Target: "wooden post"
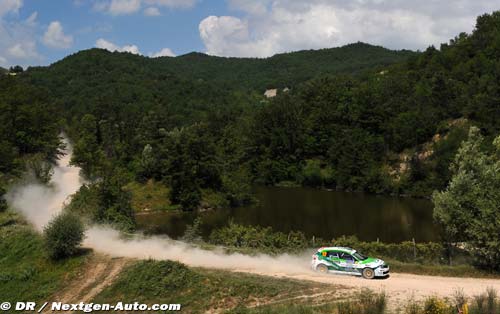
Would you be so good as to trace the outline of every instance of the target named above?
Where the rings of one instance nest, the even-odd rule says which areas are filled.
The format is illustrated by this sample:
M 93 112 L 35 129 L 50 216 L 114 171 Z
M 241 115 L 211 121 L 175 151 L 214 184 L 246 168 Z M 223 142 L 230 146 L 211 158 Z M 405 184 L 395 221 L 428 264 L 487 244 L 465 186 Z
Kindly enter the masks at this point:
M 417 258 L 416 243 L 415 238 L 412 238 L 413 245 L 414 257 L 415 262 Z

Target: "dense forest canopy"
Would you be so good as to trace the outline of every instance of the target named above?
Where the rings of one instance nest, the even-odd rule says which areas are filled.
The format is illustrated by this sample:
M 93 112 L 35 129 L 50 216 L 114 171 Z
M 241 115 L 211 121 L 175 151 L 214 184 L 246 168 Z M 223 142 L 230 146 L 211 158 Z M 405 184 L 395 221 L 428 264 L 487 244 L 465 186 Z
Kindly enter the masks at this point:
M 120 193 L 120 186 L 131 180 L 142 182 L 152 179 L 169 187 L 171 201 L 185 209 L 197 209 L 206 198 L 212 200 L 210 206 L 237 206 L 252 200 L 250 186 L 257 184 L 325 186 L 345 190 L 430 196 L 433 190 L 442 189 L 450 179 L 449 165 L 472 124 L 478 126 L 487 138 L 500 133 L 500 16 L 499 12 L 478 17 L 476 29 L 470 34 L 463 33 L 437 49 L 431 46 L 424 52 L 395 51 L 360 43 L 339 48 L 281 54 L 267 59 L 222 58 L 193 53 L 178 57 L 151 58 L 96 49 L 79 52 L 48 67 L 31 68 L 7 81 L 30 90 L 41 89 L 44 95 L 17 105 L 23 107 L 35 102 L 31 118 L 41 122 L 44 117 L 52 122 L 38 126 L 45 131 L 40 133 L 32 129 L 4 139 L 18 151 L 41 152 L 50 157 L 47 150 L 57 145 L 44 138 L 56 132 L 54 128 L 59 117 L 65 121 L 65 129 L 75 144 L 73 163 L 81 167 L 89 179 L 101 178 L 88 191 L 98 190 L 102 209 L 98 217 L 107 217 L 106 208 L 118 209 L 110 199 L 122 204 L 128 198 Z M 43 135 L 43 145 L 33 148 L 16 142 L 27 136 L 32 139 Z M 262 95 L 266 88 L 279 88 L 278 96 L 268 100 Z M 4 90 L 4 97 L 16 98 L 14 90 Z M 111 216 L 129 215 L 130 206 L 123 206 L 123 212 Z M 10 109 L 2 112 L 2 119 L 8 120 Z M 5 100 L 1 106 L 12 106 L 12 100 Z

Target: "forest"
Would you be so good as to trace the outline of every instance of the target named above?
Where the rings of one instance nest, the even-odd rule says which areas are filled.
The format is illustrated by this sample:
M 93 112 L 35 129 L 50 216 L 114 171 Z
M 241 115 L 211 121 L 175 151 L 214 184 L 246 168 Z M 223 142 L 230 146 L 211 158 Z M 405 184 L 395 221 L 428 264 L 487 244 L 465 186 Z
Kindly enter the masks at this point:
M 486 150 L 492 150 L 492 138 L 499 133 L 500 59 L 500 12 L 478 17 L 476 28 L 471 34 L 463 33 L 437 48 L 432 46 L 422 52 L 394 51 L 362 43 L 358 43 L 338 48 L 280 54 L 266 59 L 221 58 L 195 53 L 177 57 L 152 58 L 97 49 L 81 51 L 47 67 L 31 67 L 15 76 L 2 76 L 0 85 L 1 129 L 0 169 L 4 185 L 10 176 L 28 167 L 43 181 L 50 177 L 50 167 L 62 147 L 58 136 L 63 129 L 74 144 L 73 164 L 80 166 L 91 183 L 82 188 L 98 205 L 93 215 L 96 220 L 124 222 L 126 229 L 134 226 L 127 193 L 123 188 L 127 183 L 153 180 L 169 188 L 170 201 L 185 210 L 197 210 L 208 198 L 210 207 L 238 206 L 252 201 L 252 185 L 297 185 L 374 193 L 431 197 L 434 190 L 442 190 L 451 178 L 450 164 L 471 126 L 477 126 L 487 140 L 483 142 Z M 262 96 L 267 88 L 278 88 L 278 95 L 272 99 Z

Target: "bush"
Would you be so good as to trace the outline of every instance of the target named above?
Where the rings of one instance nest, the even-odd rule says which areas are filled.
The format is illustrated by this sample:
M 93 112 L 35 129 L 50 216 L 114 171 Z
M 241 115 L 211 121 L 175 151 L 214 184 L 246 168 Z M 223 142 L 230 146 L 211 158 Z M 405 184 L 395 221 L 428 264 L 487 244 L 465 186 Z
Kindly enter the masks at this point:
M 410 241 L 406 241 L 401 243 L 386 243 L 374 241 L 375 242 L 364 242 L 360 241 L 354 236 L 344 236 L 333 240 L 330 245 L 351 247 L 365 254 L 372 256 L 390 257 L 402 262 L 421 262 L 438 264 L 443 260 L 443 247 L 441 244 L 432 242 L 426 243 L 414 243 Z
M 300 232 L 291 232 L 287 234 L 273 231 L 270 227 L 265 228 L 257 226 L 246 226 L 240 225 L 230 222 L 228 226 L 223 228 L 214 230 L 211 234 L 209 240 L 211 244 L 220 245 L 231 247 L 260 249 L 269 252 L 279 252 L 293 250 L 300 248 L 304 248 L 308 247 L 308 242 L 304 234 Z
M 4 188 L 0 186 L 0 212 L 2 212 L 6 211 L 8 206 L 6 201 L 4 197 L 4 196 L 6 192 Z
M 71 256 L 78 252 L 78 249 L 84 237 L 84 227 L 79 217 L 72 213 L 67 211 L 65 211 L 57 216 L 51 221 L 48 224 L 44 229 L 44 237 L 49 256 L 55 260 Z

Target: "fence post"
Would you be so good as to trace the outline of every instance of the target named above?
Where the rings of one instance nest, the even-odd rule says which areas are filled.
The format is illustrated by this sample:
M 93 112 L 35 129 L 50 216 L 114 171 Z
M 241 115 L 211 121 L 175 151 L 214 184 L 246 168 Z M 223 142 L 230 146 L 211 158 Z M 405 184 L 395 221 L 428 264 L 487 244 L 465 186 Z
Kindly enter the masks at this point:
M 315 245 L 315 237 L 313 234 L 312 239 L 312 243 L 314 247 Z
M 414 257 L 414 261 L 418 260 L 417 259 L 416 243 L 415 238 L 412 238 L 413 245 Z

